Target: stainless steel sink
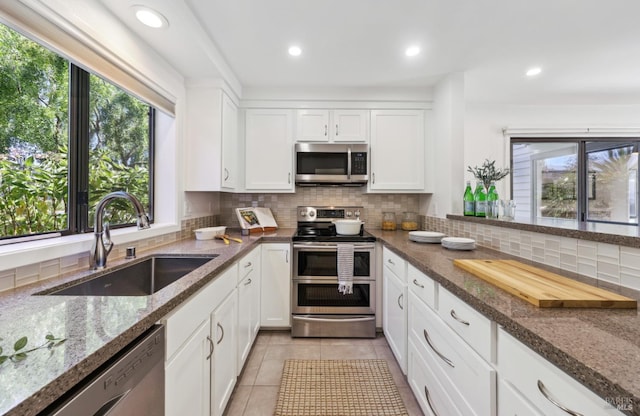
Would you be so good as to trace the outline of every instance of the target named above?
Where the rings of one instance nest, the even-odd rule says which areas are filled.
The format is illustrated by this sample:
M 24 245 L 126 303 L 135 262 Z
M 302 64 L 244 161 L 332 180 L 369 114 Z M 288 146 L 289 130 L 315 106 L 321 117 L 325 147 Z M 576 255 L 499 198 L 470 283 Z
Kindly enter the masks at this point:
M 54 295 L 97 296 L 145 296 L 150 295 L 160 290 L 216 257 L 218 254 L 205 256 L 165 256 L 159 255 L 150 257 L 144 260 L 99 276 L 93 279 L 68 287 L 50 292 L 44 292 L 39 294 Z

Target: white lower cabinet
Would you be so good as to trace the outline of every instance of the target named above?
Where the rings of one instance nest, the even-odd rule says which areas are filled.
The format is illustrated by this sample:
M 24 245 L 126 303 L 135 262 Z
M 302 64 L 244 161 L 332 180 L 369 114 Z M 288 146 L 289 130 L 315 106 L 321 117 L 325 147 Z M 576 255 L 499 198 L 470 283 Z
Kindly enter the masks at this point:
M 261 262 L 261 246 L 258 246 L 249 254 L 239 261 L 238 305 L 238 324 L 237 331 L 238 337 L 237 374 L 239 375 L 246 360 L 249 354 L 260 327 L 260 292 Z
M 407 312 L 406 308 L 407 296 L 407 285 L 385 265 L 383 269 L 383 328 L 386 339 L 403 373 L 407 374 Z
M 564 416 L 568 414 L 585 415 L 622 415 L 621 412 L 582 385 L 503 330 L 498 330 L 497 356 L 498 368 L 501 380 L 500 385 L 502 389 L 506 381 L 523 397 L 529 402 L 534 403 L 540 414 L 547 416 Z M 500 408 L 500 416 L 512 414 L 510 408 L 504 410 Z
M 222 304 L 216 308 L 211 317 L 211 332 L 214 336 L 212 383 L 212 394 L 211 415 L 216 416 L 222 415 L 236 384 L 237 374 L 236 368 L 237 360 L 236 356 L 237 352 L 237 335 L 236 331 L 237 317 L 237 293 L 235 288 Z
M 262 245 L 261 262 L 262 269 L 261 284 L 261 298 L 260 302 L 261 312 L 261 327 L 270 328 L 290 328 L 291 312 L 290 304 L 291 292 L 291 245 L 288 243 L 267 243 Z
M 201 323 L 172 360 L 165 364 L 165 412 L 167 416 L 174 415 L 210 415 L 210 379 L 211 375 L 209 362 L 211 353 L 209 318 Z
M 501 379 L 498 384 L 498 398 L 499 416 L 544 416 L 530 403 L 509 383 L 503 379 Z
M 165 412 L 167 416 L 180 416 L 189 415 L 199 416 L 222 415 L 218 404 L 229 399 L 221 392 L 229 390 L 229 396 L 236 379 L 236 339 L 235 328 L 237 317 L 237 298 L 236 290 L 238 275 L 238 265 L 236 262 L 165 318 L 166 334 L 165 389 Z M 218 329 L 219 325 L 227 331 L 226 340 Z M 224 363 L 217 365 L 213 361 Z
M 446 393 L 456 404 L 457 410 L 466 415 L 488 416 L 496 414 L 496 371 L 462 339 L 442 321 L 438 315 L 412 292 L 409 292 L 409 339 L 422 351 L 428 366 L 438 378 Z

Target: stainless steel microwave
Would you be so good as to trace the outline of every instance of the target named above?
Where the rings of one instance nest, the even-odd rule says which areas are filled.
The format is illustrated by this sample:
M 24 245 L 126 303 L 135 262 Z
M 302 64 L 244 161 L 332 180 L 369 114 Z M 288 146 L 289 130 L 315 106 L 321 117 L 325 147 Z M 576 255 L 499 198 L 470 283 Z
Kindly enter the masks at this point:
M 297 143 L 295 147 L 296 159 L 296 169 L 295 182 L 299 185 L 341 185 L 362 186 L 368 182 L 368 144 L 316 143 Z

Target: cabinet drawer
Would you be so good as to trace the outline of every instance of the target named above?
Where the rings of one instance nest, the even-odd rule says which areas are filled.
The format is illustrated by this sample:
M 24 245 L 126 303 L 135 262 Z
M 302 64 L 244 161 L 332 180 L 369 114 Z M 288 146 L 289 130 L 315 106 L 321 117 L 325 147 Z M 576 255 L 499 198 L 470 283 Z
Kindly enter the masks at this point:
M 435 282 L 429 277 L 410 264 L 408 264 L 407 274 L 408 280 L 408 285 L 411 291 L 430 307 L 435 309 L 435 294 L 436 286 Z
M 586 415 L 623 415 L 619 411 L 575 380 L 500 328 L 498 332 L 498 340 L 497 357 L 500 376 L 509 382 L 525 397 L 531 402 L 535 403 L 545 416 L 565 416 L 569 413 L 559 408 L 560 405 L 576 413 Z
M 388 268 L 399 278 L 406 284 L 407 278 L 407 262 L 395 253 L 385 247 L 383 249 L 383 262 L 384 266 Z
M 459 409 L 468 415 L 488 416 L 496 414 L 496 371 L 486 362 L 464 341 L 441 320 L 438 315 L 411 293 L 409 297 L 409 317 L 410 339 L 425 352 L 424 356 L 435 374 L 440 376 L 441 382 L 446 388 L 448 381 L 451 386 L 448 390 L 449 394 L 458 405 Z
M 537 410 L 518 392 L 507 382 L 507 381 L 500 379 L 498 386 L 498 416 L 544 416 Z
M 425 415 L 434 416 L 464 416 L 456 407 L 456 405 L 446 393 L 445 389 L 441 384 L 438 378 L 429 367 L 425 360 L 420 353 L 420 349 L 411 340 L 409 343 L 408 358 L 409 362 L 408 369 L 408 382 L 421 408 Z
M 235 288 L 237 284 L 237 262 L 234 265 L 224 271 L 211 282 L 188 299 L 171 313 L 166 319 L 165 323 L 166 327 L 166 361 L 169 361 L 173 355 L 198 327 L 204 320 L 208 319 L 210 314 Z
M 239 265 L 238 282 L 239 283 L 249 274 L 255 269 L 259 266 L 261 259 L 260 260 L 261 250 L 261 245 L 252 250 L 249 254 L 245 255 L 242 259 L 239 260 L 238 265 Z
M 439 300 L 438 312 L 443 320 L 474 349 L 488 362 L 492 362 L 494 358 L 494 354 L 495 324 L 490 320 L 442 287 L 440 287 L 438 298 Z

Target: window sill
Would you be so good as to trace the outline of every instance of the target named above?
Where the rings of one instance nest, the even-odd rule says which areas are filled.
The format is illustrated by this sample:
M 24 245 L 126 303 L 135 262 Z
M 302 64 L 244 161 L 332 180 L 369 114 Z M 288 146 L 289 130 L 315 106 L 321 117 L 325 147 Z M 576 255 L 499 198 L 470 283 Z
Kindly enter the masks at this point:
M 91 232 L 85 234 L 59 237 L 0 246 L 0 270 L 7 270 L 36 263 L 90 251 L 94 236 Z M 180 231 L 179 224 L 153 224 L 150 229 L 138 230 L 134 227 L 111 230 L 111 237 L 116 246 L 130 242 Z
M 447 214 L 446 218 L 448 219 L 487 225 L 521 230 L 578 239 L 637 248 L 640 248 L 640 227 L 614 224 L 596 223 L 588 223 L 583 226 L 579 225 L 577 221 L 563 220 L 556 220 L 550 219 L 546 221 L 541 220 L 534 223 L 525 221 L 518 219 L 514 221 L 508 221 L 497 219 L 480 218 L 451 214 Z

